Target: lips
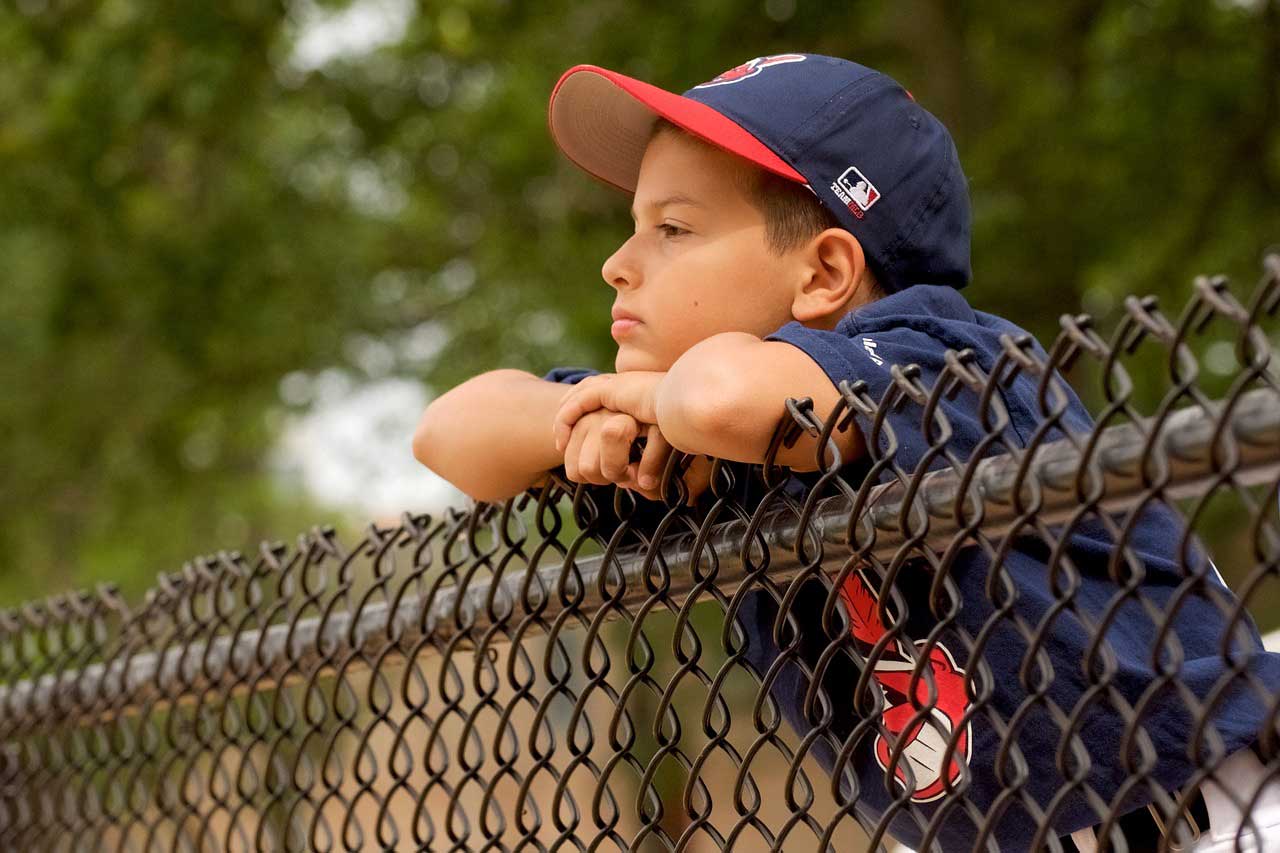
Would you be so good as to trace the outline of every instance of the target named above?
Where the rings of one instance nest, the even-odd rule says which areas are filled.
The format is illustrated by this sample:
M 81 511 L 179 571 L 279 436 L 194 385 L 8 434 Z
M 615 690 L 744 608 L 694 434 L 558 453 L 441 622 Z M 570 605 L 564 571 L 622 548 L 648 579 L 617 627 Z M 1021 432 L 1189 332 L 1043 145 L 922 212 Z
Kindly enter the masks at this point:
M 641 321 L 630 318 L 622 318 L 614 321 L 611 326 L 611 334 L 617 341 L 631 333 L 635 328 L 641 325 Z
M 630 312 L 615 306 L 612 311 L 612 317 L 611 334 L 616 340 L 620 340 L 631 332 L 643 322 L 638 317 Z

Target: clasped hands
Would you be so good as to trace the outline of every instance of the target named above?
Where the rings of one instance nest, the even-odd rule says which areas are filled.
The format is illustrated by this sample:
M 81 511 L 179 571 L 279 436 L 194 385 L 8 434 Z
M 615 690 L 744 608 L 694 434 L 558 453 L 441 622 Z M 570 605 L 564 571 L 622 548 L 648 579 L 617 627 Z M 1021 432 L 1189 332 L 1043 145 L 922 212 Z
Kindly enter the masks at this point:
M 566 475 L 569 480 L 603 485 L 610 483 L 635 491 L 652 500 L 661 500 L 659 488 L 663 471 L 673 448 L 658 428 L 656 410 L 657 389 L 665 373 L 657 371 L 627 371 L 619 374 L 599 374 L 582 379 L 563 400 L 553 422 L 553 433 L 557 451 L 563 453 Z M 682 476 L 689 489 L 688 503 L 692 503 L 710 482 L 711 459 L 700 454 Z M 645 437 L 645 446 L 639 462 L 631 461 L 631 445 L 640 436 Z

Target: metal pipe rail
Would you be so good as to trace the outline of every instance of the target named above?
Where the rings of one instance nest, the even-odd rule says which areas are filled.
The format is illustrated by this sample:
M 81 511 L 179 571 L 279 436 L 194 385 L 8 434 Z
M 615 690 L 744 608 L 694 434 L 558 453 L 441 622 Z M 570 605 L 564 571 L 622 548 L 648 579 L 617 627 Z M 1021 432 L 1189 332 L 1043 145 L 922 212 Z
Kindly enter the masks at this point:
M 761 465 L 720 460 L 707 489 L 682 466 L 693 457 L 668 457 L 658 503 L 563 478 L 512 500 L 370 526 L 353 548 L 328 529 L 251 554 L 222 551 L 162 575 L 136 607 L 105 586 L 0 612 L 0 848 L 55 849 L 381 849 L 692 849 L 884 849 L 892 839 L 922 850 L 1063 849 L 1062 838 L 1083 828 L 1119 846 L 1118 820 L 1145 808 L 1171 841 L 1190 844 L 1196 786 L 1221 784 L 1235 818 L 1213 817 L 1210 829 L 1275 835 L 1280 811 L 1258 798 L 1279 774 L 1280 655 L 1264 650 L 1254 618 L 1274 629 L 1280 568 L 1280 373 L 1280 256 L 1269 256 L 1252 296 L 1238 302 L 1224 277 L 1201 277 L 1176 319 L 1131 296 L 1105 339 L 1086 315 L 1065 315 L 1049 348 L 1011 330 L 979 351 L 921 352 L 916 365 L 888 361 L 837 383 L 841 400 L 822 422 L 809 399 L 790 399 Z M 802 431 L 815 439 L 812 471 L 777 466 L 777 449 Z M 843 460 L 831 432 L 855 416 L 869 453 Z M 1092 414 L 1074 395 L 1065 373 L 1095 384 Z M 1252 776 L 1232 776 L 1254 747 Z
M 391 636 L 405 649 L 426 635 L 437 641 L 423 647 L 434 652 L 462 626 L 471 633 L 491 628 L 485 603 L 491 594 L 489 582 L 476 582 L 460 593 L 456 587 L 445 587 L 431 600 L 407 594 L 393 613 L 386 603 L 370 602 L 355 616 L 344 611 L 169 649 L 162 654 L 148 653 L 0 687 L 0 724 L 11 730 L 58 721 L 108 719 L 117 714 L 159 709 L 172 701 L 173 685 L 185 685 L 180 702 L 223 686 L 244 692 L 244 675 L 259 670 L 251 686 L 256 690 L 299 681 L 321 656 L 318 649 L 341 647 L 349 635 L 359 638 L 367 649 L 381 648 Z M 1220 404 L 1211 412 L 1199 406 L 1178 410 L 1165 419 L 1156 437 L 1149 436 L 1154 419 L 1105 428 L 1088 460 L 1074 441 L 1065 438 L 1039 447 L 1031 463 L 1030 476 L 1043 491 L 1037 516 L 1046 523 L 1062 521 L 1079 507 L 1074 483 L 1083 464 L 1105 479 L 1104 508 L 1118 511 L 1131 504 L 1144 490 L 1142 463 L 1155 446 L 1169 465 L 1166 497 L 1199 494 L 1206 480 L 1223 476 L 1214 458 L 1230 442 L 1238 464 L 1230 472 L 1240 486 L 1274 481 L 1280 474 L 1280 391 L 1261 387 L 1235 399 L 1227 428 L 1220 423 Z M 997 536 L 1017 517 L 1018 459 L 1005 455 L 979 460 L 968 490 L 984 504 L 983 532 Z M 896 483 L 874 487 L 857 527 L 860 541 L 870 542 L 870 554 L 889 559 L 906 539 L 900 525 L 906 486 Z M 962 479 L 952 470 L 925 473 L 915 499 L 930 517 L 926 543 L 944 543 L 961 530 L 954 513 Z M 746 574 L 739 552 L 747 526 L 737 519 L 716 526 L 706 544 L 717 556 L 716 586 L 726 594 L 736 590 Z M 800 569 L 794 549 L 799 528 L 792 512 L 770 511 L 757 534 L 777 552 L 769 573 L 776 580 L 789 579 Z M 826 543 L 847 546 L 852 499 L 839 493 L 820 502 L 810 520 Z M 638 604 L 649 595 L 639 580 L 645 556 L 636 548 L 615 555 L 627 584 L 626 604 Z M 586 597 L 579 607 L 593 608 L 604 556 L 599 555 L 576 561 Z M 684 566 L 693 558 L 694 534 L 686 533 L 668 538 L 659 549 L 668 564 Z M 516 573 L 501 578 L 495 599 L 501 608 L 514 608 L 526 577 Z M 673 574 L 670 594 L 685 595 L 697 585 L 689 572 Z M 538 569 L 545 588 L 554 588 L 564 565 Z M 541 614 L 552 621 L 562 606 L 552 598 Z

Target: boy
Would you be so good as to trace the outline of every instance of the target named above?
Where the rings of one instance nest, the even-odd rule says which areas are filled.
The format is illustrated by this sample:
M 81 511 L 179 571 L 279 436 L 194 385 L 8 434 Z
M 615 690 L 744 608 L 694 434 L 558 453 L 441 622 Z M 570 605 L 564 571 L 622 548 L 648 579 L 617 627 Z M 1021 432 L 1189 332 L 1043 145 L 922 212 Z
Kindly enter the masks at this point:
M 679 95 L 595 66 L 572 67 L 557 83 L 549 108 L 550 130 L 562 151 L 587 172 L 634 195 L 635 232 L 602 266 L 603 279 L 616 291 L 611 332 L 619 345 L 614 374 L 560 367 L 541 379 L 520 371 L 492 371 L 448 392 L 428 407 L 413 441 L 416 458 L 479 500 L 499 501 L 545 482 L 547 470 L 562 464 L 569 480 L 624 487 L 657 500 L 656 477 L 673 448 L 699 456 L 685 479 L 695 509 L 706 487 L 707 458 L 761 463 L 788 397 L 810 397 L 815 415 L 825 421 L 836 405 L 840 380 L 864 380 L 877 401 L 891 386 L 890 365 L 918 364 L 926 386 L 942 371 L 946 350 L 970 349 L 989 376 L 1005 335 L 1022 334 L 1009 322 L 972 310 L 958 292 L 969 280 L 969 193 L 947 129 L 886 75 L 843 60 L 808 53 L 755 58 Z M 1014 738 L 1029 769 L 1018 785 L 1044 810 L 1066 786 L 1054 756 L 1064 733 L 1042 704 L 1028 706 L 1019 673 L 1028 644 L 1007 622 L 991 633 L 981 657 L 991 676 L 968 676 L 967 652 L 994 612 L 985 583 L 997 568 L 1018 593 L 1012 609 L 1034 626 L 1054 603 L 1044 542 L 1033 540 L 1013 546 L 996 568 L 979 548 L 964 549 L 948 570 L 963 600 L 959 628 L 930 649 L 927 668 L 937 693 L 930 724 L 907 731 L 914 713 L 906 685 L 916 656 L 899 639 L 868 663 L 886 704 L 880 722 L 893 737 L 863 737 L 852 761 L 858 777 L 857 806 L 865 825 L 876 826 L 896 801 L 910 800 L 885 821 L 889 834 L 909 845 L 971 850 L 982 831 L 1001 851 L 1029 849 L 1038 821 L 1018 804 L 991 811 L 1010 784 L 1008 735 L 991 724 L 990 713 L 1022 722 Z M 1108 803 L 1117 796 L 1131 850 L 1160 836 L 1148 810 L 1151 783 L 1120 790 L 1130 775 L 1117 751 L 1126 720 L 1103 701 L 1082 713 L 1079 734 L 1093 753 L 1087 784 Z M 1175 635 L 1184 655 L 1183 684 L 1203 699 L 1226 670 L 1217 647 L 1227 626 L 1219 603 L 1236 601 L 1214 573 L 1214 598 L 1188 596 L 1177 610 Z M 1182 527 L 1166 508 L 1150 508 L 1127 543 L 1145 571 L 1142 595 L 1162 606 L 1186 576 L 1173 550 Z M 1047 696 L 1069 715 L 1093 684 L 1080 664 L 1092 639 L 1089 624 L 1064 611 L 1046 632 L 1041 648 L 1054 665 Z M 1119 592 L 1107 573 L 1113 545 L 1100 522 L 1073 526 L 1068 559 L 1082 577 L 1073 601 L 1096 620 Z M 1149 707 L 1140 720 L 1161 753 L 1148 778 L 1173 793 L 1198 769 L 1184 754 L 1194 721 L 1175 700 Z M 1116 618 L 1113 684 L 1132 706 L 1152 679 L 1149 616 L 1131 599 Z M 1225 690 L 1211 718 L 1232 760 L 1257 762 L 1250 749 L 1266 711 L 1249 690 Z M 774 663 L 775 596 L 753 591 L 736 614 L 748 637 L 747 660 L 762 677 Z M 839 590 L 863 655 L 886 633 L 874 613 L 879 581 L 856 571 Z M 1088 849 L 1100 814 L 1076 787 L 1053 804 L 1052 834 Z M 999 394 L 1010 418 L 1009 441 L 1025 443 L 1038 422 L 1035 381 L 1023 373 Z M 907 637 L 920 642 L 937 620 L 928 599 L 929 576 L 905 568 L 894 585 L 907 603 Z M 954 432 L 948 448 L 967 459 L 985 434 L 971 393 L 940 402 Z M 917 408 L 905 407 L 887 417 L 898 441 L 894 462 L 910 472 L 928 449 Z M 872 424 L 854 420 L 832 435 L 852 479 L 886 447 L 867 447 Z M 859 673 L 850 666 L 823 680 L 839 719 L 830 726 L 838 747 L 857 721 L 851 694 Z M 797 732 L 813 728 L 798 706 L 807 684 L 792 665 L 772 674 L 771 692 Z M 800 653 L 810 664 L 827 641 L 817 619 L 827 592 L 816 583 L 793 604 L 809 634 Z M 815 479 L 816 439 L 804 434 L 775 458 L 797 472 L 793 493 Z M 1280 656 L 1264 654 L 1252 620 L 1240 632 L 1252 673 L 1265 684 L 1280 683 Z M 1084 432 L 1092 422 L 1071 394 L 1065 425 Z M 906 739 L 893 790 L 886 783 L 895 741 Z M 829 773 L 836 756 L 820 738 L 812 749 Z M 973 708 L 966 678 L 990 692 L 982 708 Z M 1197 793 L 1191 812 L 1202 829 L 1208 817 Z M 958 789 L 969 808 L 956 808 L 948 791 Z M 646 439 L 638 462 L 629 453 L 638 437 Z M 940 753 L 951 744 L 956 758 L 944 767 Z

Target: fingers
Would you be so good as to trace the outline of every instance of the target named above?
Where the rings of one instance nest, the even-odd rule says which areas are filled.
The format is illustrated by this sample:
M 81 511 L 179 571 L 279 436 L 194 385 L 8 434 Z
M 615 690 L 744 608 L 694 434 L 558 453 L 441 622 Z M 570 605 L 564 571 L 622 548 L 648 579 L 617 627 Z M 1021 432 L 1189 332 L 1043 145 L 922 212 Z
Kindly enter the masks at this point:
M 573 426 L 589 412 L 601 409 L 627 414 L 642 424 L 656 424 L 657 391 L 665 373 L 654 371 L 628 371 L 621 374 L 601 374 L 589 377 L 579 382 L 562 402 L 553 421 L 553 436 L 558 451 L 565 447 Z
M 627 477 L 630 448 L 641 427 L 629 414 L 597 410 L 581 418 L 572 429 L 565 451 L 565 474 L 571 481 L 601 485 L 623 482 Z
M 628 466 L 627 479 L 618 483 L 639 492 L 652 501 L 660 501 L 664 499 L 661 485 L 663 474 L 675 450 L 662 433 L 657 425 L 638 423 L 645 431 L 645 446 L 640 460 Z M 687 502 L 691 506 L 709 485 L 712 461 L 709 457 L 698 456 L 690 460 L 685 470 L 674 472 L 673 476 L 681 478 L 689 490 Z
M 557 450 L 567 449 L 573 429 L 580 419 L 589 413 L 603 407 L 603 396 L 607 383 L 599 376 L 592 376 L 579 382 L 569 397 L 564 400 L 553 421 L 553 433 Z
M 710 485 L 713 462 L 710 456 L 698 455 L 684 474 L 684 481 L 689 489 L 688 503 L 693 504 L 696 500 Z
M 655 424 L 643 424 L 629 414 L 597 409 L 579 418 L 571 429 L 565 448 L 565 469 L 568 480 L 599 485 L 613 484 L 639 492 L 648 499 L 658 501 L 663 499 L 660 487 L 663 472 L 674 449 Z M 686 470 L 674 474 L 681 477 L 688 488 L 688 503 L 692 504 L 709 485 L 712 463 L 709 457 L 698 456 L 691 460 Z M 633 445 L 642 428 L 645 433 L 645 446 L 638 462 L 629 461 Z
M 638 467 L 636 478 L 641 490 L 653 490 L 655 494 L 668 458 L 671 454 L 672 448 L 660 431 L 656 424 L 647 425 L 646 446 Z
M 611 413 L 603 422 L 599 431 L 600 438 L 598 467 L 604 482 L 618 482 L 626 477 L 631 445 L 639 433 L 640 427 L 637 421 L 629 415 L 621 413 Z
M 580 473 L 580 464 L 582 456 L 582 447 L 589 435 L 590 430 L 586 428 L 582 421 L 578 426 L 571 431 L 564 450 L 564 462 L 566 478 L 574 482 L 587 482 Z

